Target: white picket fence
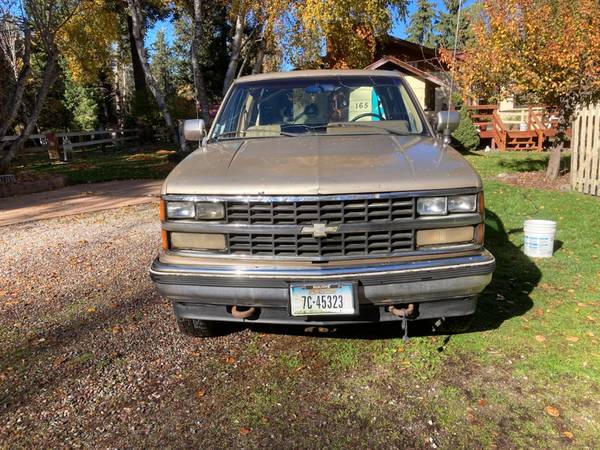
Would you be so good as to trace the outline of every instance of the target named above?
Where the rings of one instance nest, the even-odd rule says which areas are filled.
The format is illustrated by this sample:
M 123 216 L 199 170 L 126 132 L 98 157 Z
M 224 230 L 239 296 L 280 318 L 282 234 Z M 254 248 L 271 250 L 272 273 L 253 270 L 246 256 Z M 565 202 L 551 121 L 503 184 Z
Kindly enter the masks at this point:
M 70 152 L 77 148 L 95 147 L 106 145 L 120 145 L 121 143 L 138 139 L 139 129 L 124 129 L 119 130 L 84 131 L 80 132 L 60 132 L 54 134 L 58 151 L 62 152 L 64 161 L 66 161 Z M 48 150 L 48 141 L 53 138 L 50 134 L 35 134 L 30 136 L 24 149 L 25 153 L 43 152 Z M 18 136 L 6 136 L 1 141 L 12 141 L 18 138 Z
M 583 193 L 600 196 L 600 103 L 582 109 L 573 123 L 572 148 L 571 173 L 571 182 L 573 189 Z

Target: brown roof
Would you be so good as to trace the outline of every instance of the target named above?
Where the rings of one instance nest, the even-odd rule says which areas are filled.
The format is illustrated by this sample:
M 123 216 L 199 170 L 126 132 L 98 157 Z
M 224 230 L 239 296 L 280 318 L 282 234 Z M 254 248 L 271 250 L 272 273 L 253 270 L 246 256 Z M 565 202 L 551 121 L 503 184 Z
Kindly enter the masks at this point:
M 367 70 L 381 70 L 385 65 L 387 70 L 394 66 L 398 67 L 403 72 L 407 72 L 410 74 L 423 79 L 439 86 L 445 86 L 444 82 L 430 73 L 419 69 L 408 63 L 394 56 L 386 55 L 364 68 Z

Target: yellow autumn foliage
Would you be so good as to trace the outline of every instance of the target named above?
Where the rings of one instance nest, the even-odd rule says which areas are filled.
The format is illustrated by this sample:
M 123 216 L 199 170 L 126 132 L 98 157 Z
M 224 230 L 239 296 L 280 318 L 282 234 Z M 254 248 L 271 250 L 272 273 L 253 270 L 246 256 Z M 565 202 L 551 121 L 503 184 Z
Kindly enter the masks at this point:
M 300 0 L 290 2 L 287 18 L 287 36 L 286 43 L 290 44 L 291 58 L 293 63 L 301 67 L 317 67 L 323 65 L 334 68 L 361 68 L 371 63 L 375 52 L 376 38 L 383 36 L 390 30 L 393 24 L 391 9 L 395 6 L 402 10 L 407 2 L 396 0 Z M 323 62 L 320 56 L 325 48 L 328 57 Z
M 107 0 L 88 0 L 83 2 L 75 14 L 61 29 L 57 37 L 58 44 L 62 54 L 64 56 L 73 79 L 79 82 L 89 82 L 97 79 L 98 71 L 108 64 L 113 45 L 120 39 L 119 20 L 116 12 L 111 8 Z
M 531 100 L 557 105 L 564 103 L 566 97 L 577 101 L 600 94 L 600 4 L 595 0 L 483 0 L 480 17 L 474 21 L 473 29 L 475 37 L 455 65 L 457 77 L 467 96 L 494 99 L 517 95 L 529 95 Z M 451 63 L 450 55 L 446 54 L 446 60 Z

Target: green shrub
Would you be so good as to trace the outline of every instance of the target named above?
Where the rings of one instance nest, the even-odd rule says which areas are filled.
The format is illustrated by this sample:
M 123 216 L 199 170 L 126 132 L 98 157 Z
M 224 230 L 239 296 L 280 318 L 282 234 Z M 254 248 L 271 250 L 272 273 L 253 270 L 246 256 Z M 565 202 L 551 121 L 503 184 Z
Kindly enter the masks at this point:
M 480 142 L 480 138 L 476 128 L 473 123 L 469 115 L 465 106 L 460 108 L 460 114 L 461 120 L 458 129 L 452 133 L 453 142 L 460 150 L 467 151 L 472 151 L 477 149 Z

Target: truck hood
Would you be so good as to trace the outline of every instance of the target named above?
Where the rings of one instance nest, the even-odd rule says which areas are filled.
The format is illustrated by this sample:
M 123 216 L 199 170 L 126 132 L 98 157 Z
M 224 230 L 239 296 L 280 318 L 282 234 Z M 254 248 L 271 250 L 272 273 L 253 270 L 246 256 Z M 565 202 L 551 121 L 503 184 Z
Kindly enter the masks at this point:
M 190 154 L 170 173 L 163 186 L 162 194 L 247 195 L 319 195 L 445 189 L 471 187 L 481 187 L 481 180 L 478 174 L 460 154 L 450 147 L 442 148 L 437 141 L 429 137 L 369 134 L 365 135 L 314 135 L 225 141 L 211 144 Z

